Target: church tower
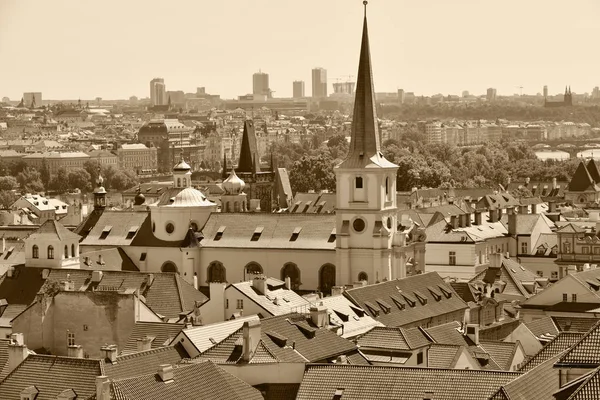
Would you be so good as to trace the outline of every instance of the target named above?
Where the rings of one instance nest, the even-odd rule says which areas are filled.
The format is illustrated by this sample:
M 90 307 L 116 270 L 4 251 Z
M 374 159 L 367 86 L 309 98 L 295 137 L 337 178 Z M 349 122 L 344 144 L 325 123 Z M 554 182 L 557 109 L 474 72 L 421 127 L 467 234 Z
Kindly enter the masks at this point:
M 371 64 L 366 12 L 367 1 L 363 1 L 365 12 L 351 132 L 351 142 L 348 156 L 335 170 L 337 203 L 336 220 L 336 284 L 342 285 L 365 280 L 371 283 L 405 277 L 403 258 L 394 255 L 397 236 L 396 178 L 398 166 L 387 160 L 381 152 Z

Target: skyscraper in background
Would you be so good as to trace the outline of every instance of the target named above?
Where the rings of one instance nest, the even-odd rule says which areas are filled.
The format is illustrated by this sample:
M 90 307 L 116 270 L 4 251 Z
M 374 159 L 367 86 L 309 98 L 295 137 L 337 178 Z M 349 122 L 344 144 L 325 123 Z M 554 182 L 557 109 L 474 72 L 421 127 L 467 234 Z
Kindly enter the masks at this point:
M 491 102 L 496 100 L 496 98 L 497 90 L 494 88 L 488 88 L 487 91 L 486 98 L 488 102 Z
M 405 93 L 404 89 L 398 89 L 398 101 L 400 104 L 404 104 L 405 100 Z
M 545 99 L 548 95 L 548 86 L 546 85 L 544 85 L 543 90 L 543 95 Z
M 293 84 L 293 98 L 301 98 L 305 97 L 305 85 L 304 81 L 294 81 Z
M 166 92 L 166 87 L 164 83 L 164 78 L 154 78 L 150 83 L 150 92 L 151 106 L 162 105 L 167 105 Z
M 327 97 L 327 71 L 323 68 L 313 68 L 312 73 L 312 98 L 318 98 Z
M 253 95 L 263 95 L 269 98 L 271 97 L 271 93 L 269 85 L 269 75 L 260 71 L 253 74 Z

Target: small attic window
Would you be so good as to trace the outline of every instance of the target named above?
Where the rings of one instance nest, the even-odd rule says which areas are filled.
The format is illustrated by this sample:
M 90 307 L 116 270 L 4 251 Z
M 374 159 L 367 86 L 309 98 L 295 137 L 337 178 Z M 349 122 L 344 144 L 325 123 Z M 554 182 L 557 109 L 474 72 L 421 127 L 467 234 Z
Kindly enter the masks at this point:
M 260 226 L 256 228 L 251 238 L 251 241 L 258 241 L 264 229 L 264 227 Z
M 221 226 L 218 230 L 213 240 L 215 241 L 219 241 L 222 237 L 225 229 L 226 228 L 225 226 Z
M 334 228 L 330 234 L 329 238 L 328 239 L 328 243 L 332 243 L 336 241 L 336 229 Z
M 344 389 L 342 388 L 337 388 L 334 393 L 333 398 L 333 400 L 341 400 L 344 392 Z
M 293 232 L 292 235 L 289 240 L 290 241 L 292 242 L 297 240 L 302 229 L 302 227 L 296 227 Z
M 112 228 L 112 226 L 105 226 L 103 230 L 100 235 L 99 239 L 103 239 L 102 240 L 106 239 L 110 232 L 111 232 Z
M 140 257 L 140 261 L 145 261 L 147 256 L 147 254 L 148 253 L 145 252 L 141 253 Z
M 126 239 L 131 240 L 135 235 L 139 228 L 139 226 L 132 226 L 129 230 L 126 236 Z

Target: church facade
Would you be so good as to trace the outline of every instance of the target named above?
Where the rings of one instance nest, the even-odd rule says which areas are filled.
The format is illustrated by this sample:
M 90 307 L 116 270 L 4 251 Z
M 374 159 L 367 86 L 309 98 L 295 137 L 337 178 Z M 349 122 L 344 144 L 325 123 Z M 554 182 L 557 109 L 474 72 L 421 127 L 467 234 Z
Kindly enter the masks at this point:
M 424 264 L 424 240 L 415 240 L 410 228 L 400 227 L 396 202 L 396 178 L 398 166 L 385 159 L 381 151 L 375 103 L 366 15 L 363 27 L 349 155 L 336 169 L 336 214 L 302 214 L 270 211 L 282 207 L 282 195 L 289 206 L 289 190 L 284 183 L 275 184 L 279 170 L 272 165 L 269 171 L 261 170 L 253 122 L 245 121 L 241 153 L 238 166 L 228 171 L 225 166 L 221 211 L 199 191 L 191 187 L 191 169 L 183 159 L 173 168 L 173 187 L 166 189 L 157 202 L 147 205 L 142 194 L 137 195 L 134 210 L 120 211 L 105 210 L 102 200 L 106 193 L 100 184 L 95 194 L 97 207 L 76 231 L 82 238 L 80 245 L 84 250 L 97 250 L 108 247 L 121 247 L 142 272 L 178 271 L 187 282 L 206 287 L 213 282 L 237 282 L 249 279 L 250 274 L 260 273 L 284 280 L 288 279 L 295 290 L 330 292 L 333 286 L 380 282 L 405 277 L 407 260 L 411 259 L 422 271 Z

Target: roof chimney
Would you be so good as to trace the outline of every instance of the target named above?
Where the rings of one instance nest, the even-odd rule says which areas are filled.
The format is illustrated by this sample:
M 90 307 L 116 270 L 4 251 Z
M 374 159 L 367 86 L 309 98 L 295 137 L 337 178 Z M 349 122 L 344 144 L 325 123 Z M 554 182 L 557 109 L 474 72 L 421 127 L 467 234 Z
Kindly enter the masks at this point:
M 254 354 L 259 342 L 261 338 L 261 325 L 259 320 L 253 320 L 244 322 L 243 329 L 243 341 L 242 358 L 245 362 L 249 362 L 252 358 Z
M 97 376 L 96 379 L 96 400 L 110 400 L 110 381 L 108 377 L 106 376 Z
M 103 277 L 103 272 L 101 271 L 96 271 L 96 270 L 92 272 L 92 276 L 91 281 L 93 283 L 100 283 Z
M 291 278 L 290 276 L 286 276 L 285 279 L 285 288 L 289 290 L 291 290 Z
M 76 358 L 80 358 L 80 359 L 84 358 L 84 354 L 83 349 L 81 345 L 69 345 L 68 348 L 68 357 Z
M 161 381 L 167 383 L 173 381 L 174 378 L 173 367 L 171 364 L 160 364 L 158 370 L 158 374 Z
M 8 345 L 8 369 L 7 373 L 10 373 L 26 359 L 28 355 L 28 351 L 27 347 L 24 343 L 24 335 L 21 333 L 13 333 L 10 338 L 10 342 Z
M 314 325 L 320 328 L 328 327 L 329 323 L 328 318 L 329 317 L 328 312 L 326 307 L 321 304 L 310 307 L 310 313 L 311 319 Z
M 117 363 L 117 354 L 118 350 L 116 345 L 106 345 L 101 347 L 102 355 L 103 353 L 103 358 L 113 364 Z
M 331 290 L 331 296 L 335 296 L 340 295 L 344 292 L 344 287 L 342 286 L 333 286 Z
M 508 234 L 513 237 L 517 235 L 517 222 L 518 214 L 513 212 L 513 213 L 508 214 Z
M 263 275 L 255 275 L 253 279 L 252 280 L 252 287 L 256 290 L 262 295 L 266 295 L 267 285 L 266 281 L 266 277 Z
M 151 349 L 151 345 L 153 341 L 156 338 L 145 335 L 143 338 L 136 339 L 137 349 L 138 352 L 146 351 Z

